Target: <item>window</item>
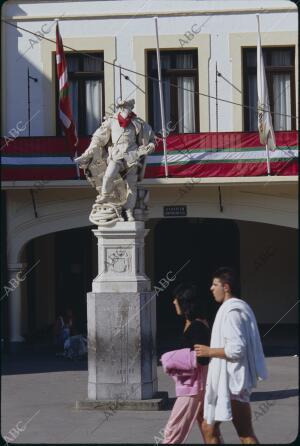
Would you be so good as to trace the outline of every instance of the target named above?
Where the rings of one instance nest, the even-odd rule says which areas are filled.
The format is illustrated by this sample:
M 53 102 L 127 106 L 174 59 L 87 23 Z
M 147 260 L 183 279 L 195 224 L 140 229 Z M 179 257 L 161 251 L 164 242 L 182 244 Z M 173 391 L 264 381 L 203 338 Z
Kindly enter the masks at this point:
M 295 101 L 295 77 L 294 54 L 294 47 L 285 48 L 281 46 L 276 48 L 263 48 L 263 54 L 268 86 L 269 98 L 273 124 L 275 131 L 286 130 L 295 130 L 295 118 Z M 244 82 L 244 104 L 257 108 L 257 75 L 256 71 L 257 67 L 257 57 L 256 48 L 248 48 L 243 50 Z M 257 131 L 257 112 L 253 109 L 244 108 L 244 125 L 245 131 Z
M 68 69 L 68 76 L 70 87 L 70 92 L 73 115 L 79 136 L 91 135 L 99 126 L 102 121 L 104 106 L 104 70 L 103 53 L 93 53 L 82 54 L 66 53 L 66 57 Z M 61 128 L 58 120 L 58 133 L 61 133 Z
M 169 128 L 174 128 L 174 132 L 179 133 L 191 133 L 199 131 L 199 121 L 198 96 L 192 91 L 198 91 L 198 62 L 197 51 L 173 51 L 161 50 L 161 63 L 166 126 L 169 122 Z M 162 127 L 161 122 L 159 91 L 158 81 L 150 79 L 148 79 L 148 108 L 149 121 L 155 132 L 161 132 Z M 148 52 L 147 62 L 148 68 L 148 75 L 158 79 L 156 52 L 152 50 Z

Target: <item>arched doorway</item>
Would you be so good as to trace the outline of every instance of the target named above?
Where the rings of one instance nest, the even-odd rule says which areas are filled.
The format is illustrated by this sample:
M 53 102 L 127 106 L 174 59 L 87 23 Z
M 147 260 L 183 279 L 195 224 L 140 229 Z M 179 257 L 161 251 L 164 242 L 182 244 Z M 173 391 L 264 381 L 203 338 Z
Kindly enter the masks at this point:
M 175 280 L 163 291 L 159 292 L 157 299 L 157 348 L 159 353 L 177 347 L 182 331 L 182 320 L 176 315 L 172 302 L 172 289 L 183 281 L 192 281 L 198 284 L 202 298 L 207 300 L 209 308 L 210 319 L 213 320 L 218 307 L 213 299 L 209 290 L 212 272 L 221 265 L 233 266 L 239 274 L 240 262 L 240 245 L 239 230 L 237 224 L 231 220 L 190 218 L 191 219 L 165 219 L 158 222 L 154 230 L 154 285 L 159 286 L 161 279 L 165 277 L 169 270 L 175 273 L 179 271 Z
M 33 269 L 26 282 L 27 294 L 26 306 L 23 313 L 27 317 L 23 322 L 24 338 L 32 343 L 51 342 L 53 325 L 58 315 L 64 314 L 67 308 L 71 308 L 76 318 L 76 329 L 80 333 L 86 333 L 87 327 L 86 295 L 91 289 L 93 279 L 97 274 L 97 257 L 96 240 L 90 227 L 82 227 L 48 234 L 31 240 L 25 247 L 27 261 L 30 266 L 39 261 L 38 267 Z
M 77 316 L 79 332 L 86 332 L 87 316 L 86 311 L 86 294 L 92 289 L 92 281 L 97 274 L 96 240 L 89 226 L 85 228 L 79 228 L 60 232 L 56 234 L 55 241 L 56 297 L 55 305 L 57 313 L 64 311 L 67 308 L 71 308 Z

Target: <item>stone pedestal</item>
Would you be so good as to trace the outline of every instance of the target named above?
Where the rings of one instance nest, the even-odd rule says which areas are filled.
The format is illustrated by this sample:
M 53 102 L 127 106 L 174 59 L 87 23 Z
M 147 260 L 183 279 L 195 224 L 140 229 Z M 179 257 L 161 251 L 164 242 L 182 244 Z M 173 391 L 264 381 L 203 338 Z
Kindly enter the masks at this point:
M 114 401 L 114 407 L 123 408 L 128 408 L 156 410 L 160 408 L 162 400 L 157 394 L 156 323 L 156 294 L 150 291 L 151 285 L 144 271 L 144 239 L 148 231 L 144 227 L 144 222 L 118 222 L 112 227 L 102 227 L 93 231 L 98 240 L 98 265 L 99 273 L 93 282 L 92 291 L 87 295 L 88 319 L 88 400 L 83 402 L 77 402 L 76 408 L 85 409 L 104 408 Z
M 144 239 L 148 232 L 144 227 L 144 222 L 136 221 L 138 222 L 117 222 L 113 227 L 101 227 L 93 231 L 98 240 L 98 276 L 94 279 L 91 290 L 95 293 L 101 293 L 106 292 L 110 293 L 139 292 L 150 291 L 151 286 L 150 281 L 146 276 L 144 270 Z
M 151 292 L 137 293 L 88 293 L 88 319 L 89 323 L 88 332 L 88 366 L 89 370 L 88 387 L 88 399 L 93 400 L 110 399 L 130 400 L 151 399 L 157 390 L 155 343 L 155 301 Z

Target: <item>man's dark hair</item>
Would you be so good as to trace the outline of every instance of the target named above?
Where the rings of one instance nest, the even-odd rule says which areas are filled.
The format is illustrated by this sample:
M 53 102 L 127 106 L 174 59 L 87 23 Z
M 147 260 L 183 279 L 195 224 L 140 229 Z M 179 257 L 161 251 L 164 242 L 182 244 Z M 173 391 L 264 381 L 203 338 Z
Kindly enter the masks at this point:
M 219 279 L 223 285 L 228 284 L 230 288 L 231 293 L 234 295 L 238 295 L 239 293 L 239 286 L 236 271 L 231 267 L 220 267 L 214 272 L 213 277 L 214 278 Z
M 207 302 L 205 298 L 201 298 L 199 289 L 196 284 L 181 284 L 173 290 L 173 294 L 174 298 L 177 298 L 180 308 L 183 314 L 188 320 L 192 321 L 198 318 L 204 319 L 208 319 L 208 307 Z

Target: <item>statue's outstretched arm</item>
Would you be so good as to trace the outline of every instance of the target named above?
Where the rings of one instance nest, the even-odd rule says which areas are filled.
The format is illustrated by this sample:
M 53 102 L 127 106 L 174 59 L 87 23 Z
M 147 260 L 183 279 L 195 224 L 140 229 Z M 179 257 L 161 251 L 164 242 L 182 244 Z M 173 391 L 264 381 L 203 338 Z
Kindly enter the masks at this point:
M 75 159 L 75 162 L 79 163 L 80 167 L 88 163 L 93 157 L 96 150 L 102 151 L 103 147 L 109 142 L 111 134 L 111 129 L 110 120 L 105 120 L 102 124 L 94 133 L 90 142 L 89 146 L 81 156 Z
M 143 156 L 148 155 L 154 151 L 155 149 L 155 136 L 153 131 L 151 127 L 148 123 L 144 122 L 143 125 L 142 129 L 139 136 L 139 145 L 140 143 L 139 152 L 140 156 Z

